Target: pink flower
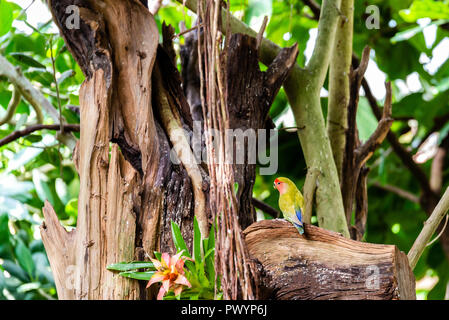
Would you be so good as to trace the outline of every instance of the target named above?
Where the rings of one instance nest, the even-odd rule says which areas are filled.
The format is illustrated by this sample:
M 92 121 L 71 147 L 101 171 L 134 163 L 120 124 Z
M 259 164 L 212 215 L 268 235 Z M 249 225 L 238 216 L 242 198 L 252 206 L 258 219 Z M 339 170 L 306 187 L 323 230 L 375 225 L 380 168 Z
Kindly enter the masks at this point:
M 181 252 L 171 257 L 168 253 L 163 253 L 161 257 L 161 261 L 155 259 L 151 259 L 157 271 L 152 277 L 148 283 L 147 288 L 153 284 L 158 282 L 162 282 L 162 285 L 159 291 L 157 299 L 161 301 L 165 294 L 170 290 L 174 291 L 175 296 L 179 295 L 186 286 L 190 288 L 191 286 L 190 282 L 187 279 L 184 274 L 184 265 L 185 261 L 181 256 L 183 252 L 182 250 Z

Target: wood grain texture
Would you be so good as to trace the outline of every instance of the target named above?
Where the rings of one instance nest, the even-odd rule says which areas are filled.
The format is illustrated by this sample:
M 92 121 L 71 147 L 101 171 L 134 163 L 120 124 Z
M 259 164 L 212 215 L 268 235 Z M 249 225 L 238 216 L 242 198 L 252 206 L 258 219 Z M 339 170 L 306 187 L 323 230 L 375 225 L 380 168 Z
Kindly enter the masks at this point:
M 164 228 L 161 233 L 160 222 L 173 220 L 179 223 L 184 234 L 191 234 L 193 217 L 191 209 L 193 201 L 190 179 L 186 178 L 185 169 L 170 162 L 168 139 L 153 113 L 152 100 L 152 73 L 157 53 L 159 34 L 153 17 L 141 3 L 133 0 L 118 1 L 61 0 L 49 2 L 49 7 L 68 48 L 76 59 L 86 77 L 80 92 L 81 137 L 74 152 L 74 161 L 80 177 L 80 189 L 77 228 L 69 236 L 65 235 L 52 208 L 48 205 L 44 208 L 45 222 L 41 230 L 51 267 L 54 272 L 59 299 L 144 299 L 149 297 L 145 284 L 123 278 L 107 270 L 106 265 L 121 261 L 146 260 L 155 250 L 174 251 L 172 242 L 166 239 L 171 230 Z M 68 5 L 77 5 L 80 10 L 80 29 L 68 29 L 65 24 L 68 16 L 65 11 Z M 175 199 L 186 199 L 182 206 L 170 204 Z
M 407 299 L 415 299 L 415 280 L 405 254 L 392 245 L 381 245 L 355 241 L 345 238 L 339 234 L 322 229 L 309 224 L 305 224 L 305 236 L 299 235 L 295 228 L 283 219 L 261 221 L 253 224 L 244 231 L 246 241 L 252 258 L 256 259 L 263 267 L 265 273 L 264 282 L 266 298 L 285 300 L 298 299 L 310 299 L 314 300 L 327 299 L 380 299 L 384 300 Z

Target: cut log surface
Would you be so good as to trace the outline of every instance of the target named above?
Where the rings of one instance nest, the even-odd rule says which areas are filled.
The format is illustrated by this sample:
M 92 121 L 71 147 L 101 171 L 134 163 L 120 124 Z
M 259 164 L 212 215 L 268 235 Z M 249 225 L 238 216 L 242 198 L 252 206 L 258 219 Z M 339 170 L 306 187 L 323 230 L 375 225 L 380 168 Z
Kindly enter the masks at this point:
M 310 300 L 329 299 L 347 300 L 352 299 L 377 299 L 382 300 L 415 299 L 415 279 L 406 255 L 393 245 L 374 244 L 346 239 L 338 233 L 333 232 L 305 223 L 305 233 L 302 237 L 293 226 L 284 220 L 277 219 L 260 221 L 249 226 L 244 232 L 250 255 L 262 265 L 265 274 L 264 283 L 266 294 L 265 298 L 281 300 L 312 299 Z

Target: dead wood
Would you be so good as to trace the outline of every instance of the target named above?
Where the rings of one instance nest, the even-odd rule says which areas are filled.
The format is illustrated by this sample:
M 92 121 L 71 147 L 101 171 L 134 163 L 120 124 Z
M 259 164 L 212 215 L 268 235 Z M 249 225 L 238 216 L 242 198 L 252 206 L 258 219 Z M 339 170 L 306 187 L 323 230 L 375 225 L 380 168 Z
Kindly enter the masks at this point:
M 246 241 L 251 257 L 255 259 L 262 265 L 264 274 L 264 291 L 267 299 L 285 300 L 308 299 L 315 300 L 330 299 L 334 300 L 361 299 L 391 300 L 402 299 L 415 299 L 415 280 L 406 255 L 393 245 L 385 245 L 365 243 L 348 239 L 337 233 L 328 231 L 305 223 L 305 236 L 300 236 L 295 228 L 283 219 L 258 221 L 244 231 Z

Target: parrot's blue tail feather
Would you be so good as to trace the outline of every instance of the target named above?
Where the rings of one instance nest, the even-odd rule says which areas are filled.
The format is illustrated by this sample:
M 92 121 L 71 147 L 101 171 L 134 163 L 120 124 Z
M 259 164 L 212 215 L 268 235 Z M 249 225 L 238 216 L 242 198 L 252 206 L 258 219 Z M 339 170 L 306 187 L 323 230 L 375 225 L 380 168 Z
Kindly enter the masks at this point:
M 304 234 L 304 228 L 302 224 L 293 223 L 296 228 L 301 235 Z
M 295 210 L 296 216 L 301 223 L 302 223 L 302 210 L 299 208 Z

